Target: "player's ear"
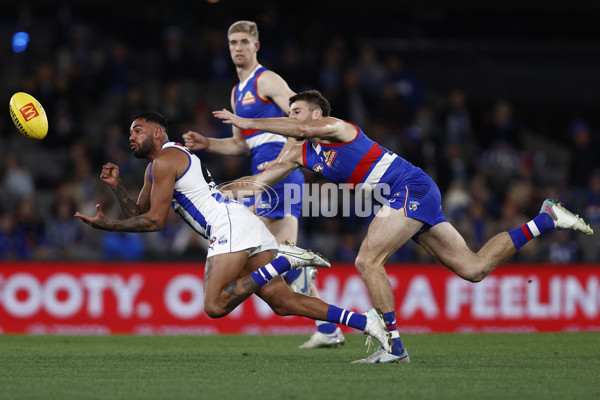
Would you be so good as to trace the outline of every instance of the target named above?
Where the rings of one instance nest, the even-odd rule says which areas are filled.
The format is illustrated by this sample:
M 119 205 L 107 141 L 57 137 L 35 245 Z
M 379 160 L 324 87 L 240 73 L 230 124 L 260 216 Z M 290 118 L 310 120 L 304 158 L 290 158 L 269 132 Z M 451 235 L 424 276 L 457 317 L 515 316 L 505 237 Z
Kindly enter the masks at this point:
M 258 41 L 256 41 L 254 45 L 255 46 L 255 50 L 258 51 L 260 48 L 260 42 Z
M 315 108 L 317 109 L 313 110 L 312 115 L 313 119 L 318 119 L 322 117 L 322 109 L 320 108 Z

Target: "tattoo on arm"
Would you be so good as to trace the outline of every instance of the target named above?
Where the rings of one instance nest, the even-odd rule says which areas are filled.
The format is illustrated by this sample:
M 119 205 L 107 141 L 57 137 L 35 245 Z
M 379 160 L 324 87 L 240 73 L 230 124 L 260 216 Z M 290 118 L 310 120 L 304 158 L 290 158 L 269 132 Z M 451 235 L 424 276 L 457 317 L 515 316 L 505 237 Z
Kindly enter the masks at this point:
M 116 188 L 114 188 L 114 192 L 122 210 L 128 218 L 131 218 L 142 214 L 136 202 L 132 199 L 130 197 L 120 181 Z
M 116 225 L 114 230 L 120 231 L 133 232 L 148 232 L 160 230 L 161 228 L 160 224 L 155 220 L 147 216 L 138 216 L 122 221 L 118 221 Z

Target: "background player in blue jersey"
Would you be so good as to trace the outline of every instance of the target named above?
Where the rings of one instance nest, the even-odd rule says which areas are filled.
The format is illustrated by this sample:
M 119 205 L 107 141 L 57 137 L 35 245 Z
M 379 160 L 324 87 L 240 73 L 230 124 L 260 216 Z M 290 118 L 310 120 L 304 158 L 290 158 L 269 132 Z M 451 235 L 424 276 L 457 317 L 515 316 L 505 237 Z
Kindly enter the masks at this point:
M 295 94 L 282 77 L 260 65 L 256 56 L 260 46 L 257 24 L 251 21 L 237 21 L 228 29 L 228 39 L 231 58 L 236 68 L 239 82 L 232 90 L 231 105 L 237 115 L 250 118 L 266 118 L 286 116 L 289 110 L 289 98 Z M 285 137 L 268 131 L 240 129 L 234 126 L 232 138 L 220 139 L 205 137 L 195 132 L 184 133 L 185 144 L 192 150 L 203 150 L 225 155 L 251 155 L 252 174 L 258 173 L 290 147 Z M 301 171 L 295 171 L 284 180 L 254 199 L 254 208 L 256 213 L 280 243 L 286 240 L 295 244 L 298 234 L 298 219 L 302 210 L 302 202 L 296 202 L 286 210 L 286 204 L 285 185 L 294 185 L 295 189 L 288 188 L 288 193 L 301 193 L 304 177 Z M 340 329 L 333 324 L 317 320 L 317 330 L 306 343 L 302 344 L 299 348 L 336 347 L 344 344 L 344 337 Z M 289 271 L 284 276 L 293 289 L 304 294 L 311 294 L 318 297 L 318 293 L 313 281 L 317 271 L 312 268 Z
M 393 253 L 412 238 L 434 258 L 462 278 L 474 282 L 481 281 L 499 265 L 513 255 L 531 239 L 553 229 L 571 229 L 587 234 L 593 234 L 592 229 L 581 219 L 553 200 L 545 199 L 540 212 L 533 220 L 511 231 L 498 234 L 489 241 L 476 253 L 470 250 L 462 236 L 446 219 L 442 213 L 440 192 L 433 180 L 420 169 L 368 138 L 357 125 L 329 116 L 330 108 L 328 101 L 317 91 L 306 91 L 291 97 L 289 118 L 245 119 L 226 110 L 212 112 L 216 117 L 241 129 L 262 129 L 305 140 L 292 147 L 290 151 L 263 173 L 238 180 L 222 189 L 232 191 L 276 183 L 299 167 L 306 167 L 337 183 L 348 183 L 358 190 L 373 191 L 378 188 L 388 189 L 379 191 L 381 207 L 369 227 L 356 259 L 355 264 L 368 289 L 373 305 L 384 312 L 384 318 L 394 340 L 393 352 L 388 352 L 381 348 L 367 358 L 355 361 L 362 363 L 409 362 L 409 356 L 400 339 L 396 324 L 393 290 L 383 265 Z
M 317 298 L 293 292 L 279 276 L 287 271 L 312 265 L 329 268 L 329 263 L 318 255 L 288 244 L 278 245 L 274 237 L 254 214 L 238 202 L 225 199 L 217 188 L 207 169 L 198 158 L 182 145 L 169 141 L 167 120 L 159 113 L 149 112 L 135 117 L 130 128 L 130 147 L 135 156 L 149 161 L 137 202 L 129 197 L 120 179 L 118 167 L 111 163 L 104 164 L 100 178 L 111 187 L 126 217 L 122 220 L 109 220 L 103 212 L 100 205 L 96 205 L 96 215 L 92 218 L 76 212 L 76 217 L 96 229 L 124 232 L 149 232 L 162 230 L 171 206 L 193 229 L 210 241 L 204 273 L 204 309 L 207 315 L 213 318 L 220 318 L 228 314 L 254 293 L 260 297 L 279 315 L 296 315 L 338 323 L 359 329 L 374 337 L 391 351 L 391 339 L 379 312 L 373 309 L 364 314 L 359 314 L 328 304 Z

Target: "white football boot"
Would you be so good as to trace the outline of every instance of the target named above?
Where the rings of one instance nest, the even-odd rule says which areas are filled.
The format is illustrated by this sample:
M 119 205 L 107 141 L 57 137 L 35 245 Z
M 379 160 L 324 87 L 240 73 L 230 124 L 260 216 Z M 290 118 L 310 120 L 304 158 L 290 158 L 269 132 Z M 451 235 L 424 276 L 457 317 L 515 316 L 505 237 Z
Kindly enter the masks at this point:
M 332 266 L 327 259 L 319 254 L 315 253 L 310 250 L 303 249 L 289 242 L 285 241 L 279 245 L 278 256 L 283 256 L 291 263 L 291 269 L 301 268 L 311 266 L 325 268 L 329 268 Z
M 593 235 L 593 229 L 578 215 L 574 214 L 568 210 L 558 202 L 553 199 L 546 199 L 542 205 L 540 213 L 546 213 L 550 215 L 554 221 L 555 229 L 560 230 L 570 229 L 589 235 Z
M 326 348 L 336 348 L 341 346 L 345 344 L 345 339 L 341 329 L 337 327 L 333 334 L 325 334 L 318 331 L 313 334 L 308 341 L 297 347 L 301 349 Z
M 290 287 L 294 292 L 310 296 L 313 282 L 316 278 L 317 273 L 317 269 L 313 267 L 307 267 L 299 269 L 299 274 L 294 280 L 290 282 Z M 287 279 L 287 273 L 285 276 Z
M 351 363 L 402 363 L 400 362 L 408 363 L 410 362 L 410 358 L 405 347 L 401 355 L 395 355 L 390 353 L 386 351 L 380 346 L 374 353 L 369 356 L 365 358 L 354 361 Z
M 391 352 L 392 350 L 393 343 L 391 335 L 386 326 L 381 311 L 375 308 L 373 308 L 364 314 L 367 318 L 367 320 L 364 333 L 370 336 L 367 339 L 366 343 L 370 348 L 371 342 L 371 338 L 373 337 L 378 340 L 385 351 Z

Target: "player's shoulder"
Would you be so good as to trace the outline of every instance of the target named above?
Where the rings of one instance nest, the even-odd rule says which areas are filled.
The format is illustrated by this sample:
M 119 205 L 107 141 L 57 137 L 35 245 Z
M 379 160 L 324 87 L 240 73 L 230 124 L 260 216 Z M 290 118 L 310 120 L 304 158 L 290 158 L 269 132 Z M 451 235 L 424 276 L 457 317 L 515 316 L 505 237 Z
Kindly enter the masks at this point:
M 263 85 L 275 83 L 285 83 L 285 81 L 280 75 L 273 71 L 267 69 L 260 73 L 260 74 L 257 78 L 257 85 Z
M 167 146 L 163 147 L 163 148 L 159 153 L 156 158 L 156 160 L 162 160 L 166 161 L 173 160 L 181 158 L 185 158 L 186 160 L 193 154 L 185 146 L 179 143 L 175 142 L 170 142 Z

